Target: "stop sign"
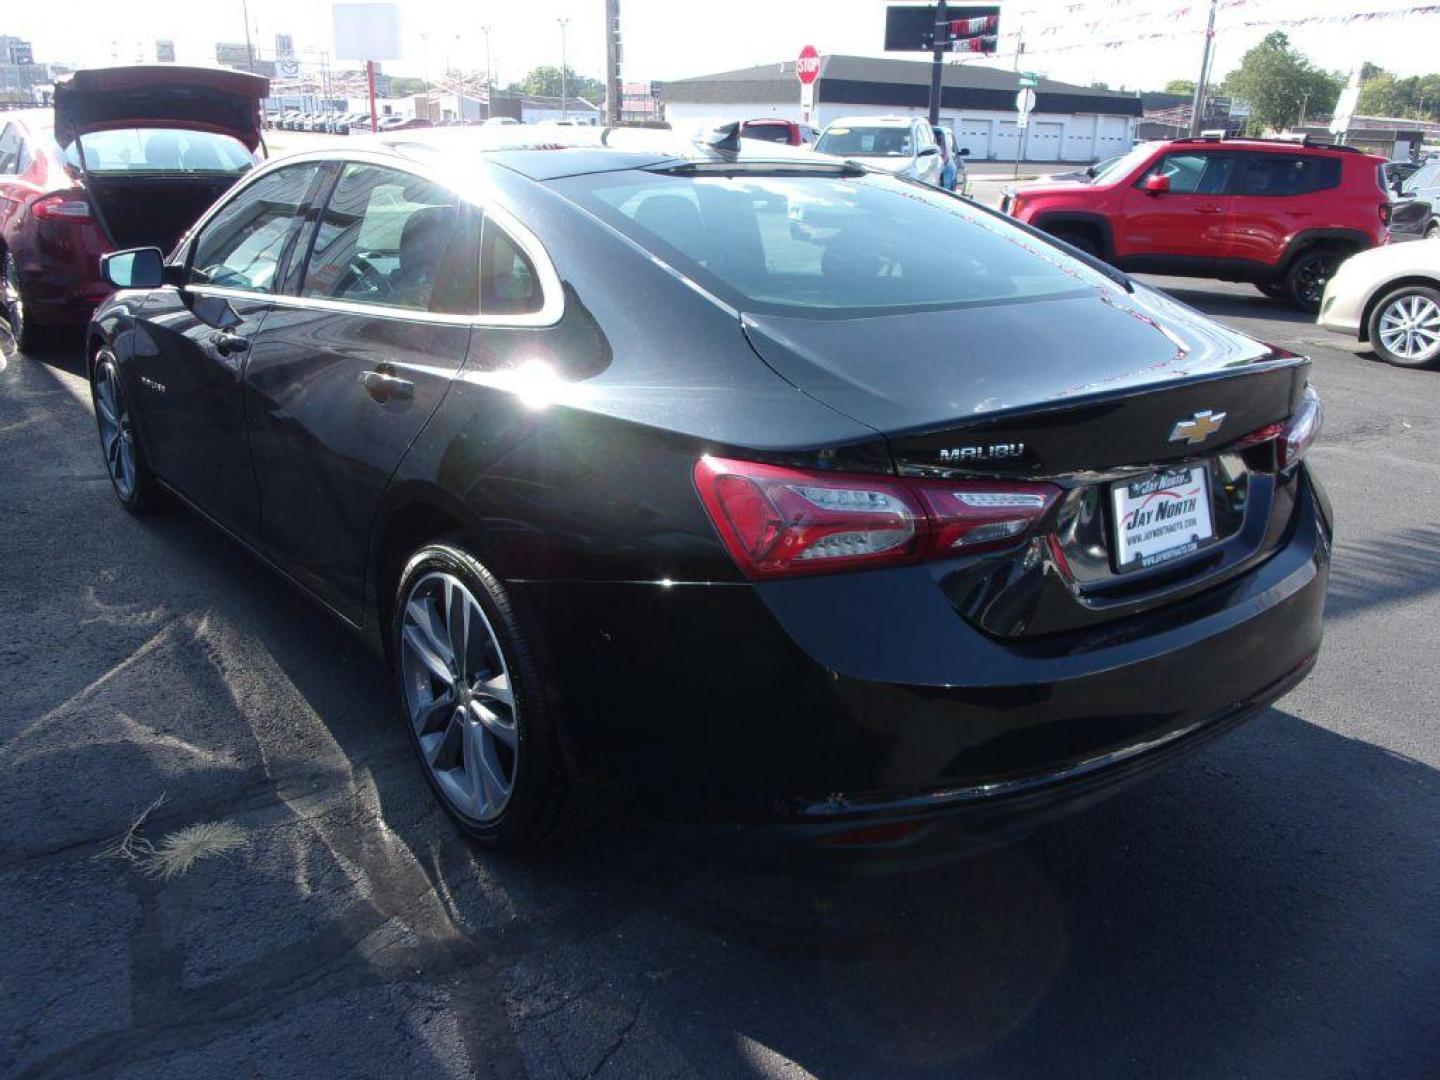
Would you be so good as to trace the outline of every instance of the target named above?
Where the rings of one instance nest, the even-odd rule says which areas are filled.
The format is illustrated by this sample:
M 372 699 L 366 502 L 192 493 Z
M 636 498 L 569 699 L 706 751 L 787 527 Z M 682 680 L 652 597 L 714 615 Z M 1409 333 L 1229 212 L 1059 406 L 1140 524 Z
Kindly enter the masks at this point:
M 796 74 L 801 83 L 807 85 L 813 84 L 818 77 L 820 68 L 820 56 L 814 46 L 806 45 L 801 51 L 796 63 Z

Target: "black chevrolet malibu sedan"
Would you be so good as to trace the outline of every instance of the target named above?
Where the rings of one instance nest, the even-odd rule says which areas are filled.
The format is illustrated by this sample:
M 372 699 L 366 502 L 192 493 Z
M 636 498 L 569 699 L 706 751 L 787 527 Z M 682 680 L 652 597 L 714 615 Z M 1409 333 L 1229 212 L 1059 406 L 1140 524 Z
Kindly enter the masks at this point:
M 1332 515 L 1303 458 L 1321 423 L 1307 361 L 1244 337 L 1056 242 L 950 194 L 786 147 L 484 147 L 484 133 L 442 131 L 280 159 L 256 170 L 207 213 L 166 259 L 154 248 L 110 255 L 104 269 L 120 291 L 94 314 L 87 346 L 102 449 L 120 502 L 137 513 L 175 495 L 375 642 L 392 668 L 398 709 L 435 793 L 465 831 L 484 844 L 517 848 L 546 837 L 576 795 L 605 796 L 655 817 L 758 825 L 824 850 L 928 845 L 1030 825 L 1155 770 L 1259 712 L 1308 674 L 1320 644 Z

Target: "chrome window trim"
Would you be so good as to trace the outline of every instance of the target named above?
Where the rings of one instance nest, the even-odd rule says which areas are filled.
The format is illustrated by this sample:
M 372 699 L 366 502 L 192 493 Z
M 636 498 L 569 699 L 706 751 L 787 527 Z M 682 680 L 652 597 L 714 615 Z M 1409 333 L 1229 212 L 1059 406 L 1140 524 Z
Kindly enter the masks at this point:
M 374 304 L 235 289 L 208 285 L 184 286 L 185 290 L 196 294 L 248 299 L 262 297 L 279 306 L 325 310 L 439 323 L 471 325 L 478 328 L 543 327 L 555 325 L 564 317 L 565 295 L 555 266 L 539 237 L 498 201 L 466 194 L 457 184 L 447 181 L 443 169 L 426 169 L 422 164 L 397 153 L 363 149 L 333 151 L 313 150 L 273 159 L 250 172 L 195 223 L 176 248 L 168 262 L 184 264 L 194 241 L 218 212 L 242 195 L 251 184 L 284 167 L 311 163 L 370 164 L 398 170 L 443 187 L 482 210 L 487 222 L 493 219 L 534 264 L 542 292 L 542 305 L 537 312 L 514 314 L 486 314 L 482 306 L 477 314 L 442 314 Z M 480 294 L 475 303 L 480 307 Z

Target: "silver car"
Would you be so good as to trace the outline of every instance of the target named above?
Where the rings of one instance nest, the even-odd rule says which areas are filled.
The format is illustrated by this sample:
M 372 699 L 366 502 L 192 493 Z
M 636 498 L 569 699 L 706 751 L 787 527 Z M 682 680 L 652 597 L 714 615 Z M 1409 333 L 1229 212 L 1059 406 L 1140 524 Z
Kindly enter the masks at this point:
M 932 129 L 925 119 L 905 117 L 867 117 L 839 118 L 827 125 L 814 147 L 817 152 L 853 159 L 903 178 L 914 179 L 940 187 L 944 163 Z

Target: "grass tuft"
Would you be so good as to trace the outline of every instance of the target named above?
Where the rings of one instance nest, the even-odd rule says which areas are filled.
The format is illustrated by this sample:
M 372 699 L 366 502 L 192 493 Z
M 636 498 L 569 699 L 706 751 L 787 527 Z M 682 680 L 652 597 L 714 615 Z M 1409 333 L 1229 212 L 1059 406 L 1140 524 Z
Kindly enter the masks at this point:
M 228 822 L 203 822 L 183 828 L 166 836 L 141 862 L 141 869 L 148 876 L 167 881 L 184 874 L 200 860 L 208 857 L 227 854 L 246 846 L 246 837 L 243 828 Z

